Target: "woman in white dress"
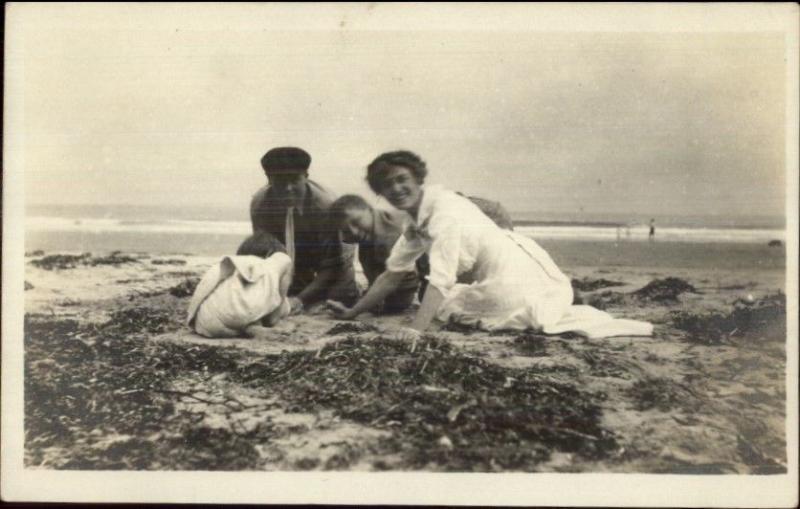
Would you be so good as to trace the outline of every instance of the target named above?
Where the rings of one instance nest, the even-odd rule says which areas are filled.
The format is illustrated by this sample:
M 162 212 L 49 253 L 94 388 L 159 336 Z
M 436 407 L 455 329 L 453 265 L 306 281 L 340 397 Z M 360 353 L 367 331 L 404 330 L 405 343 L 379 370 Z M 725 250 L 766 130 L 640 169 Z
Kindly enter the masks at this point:
M 406 272 L 414 270 L 415 260 L 427 252 L 430 262 L 429 285 L 412 325 L 394 334 L 400 338 L 416 340 L 435 317 L 445 322 L 450 320 L 488 330 L 512 329 L 521 330 L 530 328 L 549 335 L 571 331 L 590 337 L 652 335 L 652 324 L 638 321 L 615 319 L 609 314 L 589 306 L 573 305 L 573 292 L 569 278 L 561 272 L 550 257 L 534 240 L 514 232 L 501 229 L 466 198 L 438 186 L 425 186 L 426 165 L 417 155 L 405 150 L 382 154 L 369 165 L 367 179 L 370 187 L 397 208 L 408 213 L 412 219 L 393 248 L 386 264 L 387 269 L 351 309 L 335 302 L 328 302 L 335 315 L 345 319 L 352 319 L 393 290 Z M 466 275 L 472 280 L 469 284 L 456 283 Z

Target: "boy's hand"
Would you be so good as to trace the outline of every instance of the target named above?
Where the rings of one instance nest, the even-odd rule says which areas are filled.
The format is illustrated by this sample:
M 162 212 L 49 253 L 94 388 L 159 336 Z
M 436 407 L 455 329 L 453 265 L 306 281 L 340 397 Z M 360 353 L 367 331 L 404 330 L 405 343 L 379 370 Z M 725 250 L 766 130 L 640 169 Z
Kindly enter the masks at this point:
M 355 318 L 355 316 L 352 312 L 351 308 L 349 308 L 340 302 L 332 300 L 327 300 L 326 304 L 328 308 L 334 316 L 335 318 L 343 320 L 351 320 Z

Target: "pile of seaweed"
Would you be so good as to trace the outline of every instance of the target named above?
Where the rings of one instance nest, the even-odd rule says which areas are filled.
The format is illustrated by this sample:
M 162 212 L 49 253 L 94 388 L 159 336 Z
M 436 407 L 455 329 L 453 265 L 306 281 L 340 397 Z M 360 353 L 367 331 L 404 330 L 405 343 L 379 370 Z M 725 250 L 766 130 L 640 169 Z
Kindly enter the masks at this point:
M 168 293 L 174 297 L 183 298 L 192 296 L 201 278 L 194 276 L 196 277 L 188 277 L 183 281 L 172 287 L 168 289 Z
M 634 304 L 669 304 L 678 302 L 678 297 L 685 293 L 699 293 L 694 286 L 680 278 L 668 277 L 663 279 L 656 279 L 636 291 L 625 293 L 613 291 L 607 291 L 592 295 L 584 299 L 586 303 L 600 309 L 606 309 L 612 306 L 621 306 Z
M 355 334 L 373 332 L 378 331 L 375 327 L 369 324 L 361 322 L 350 321 L 348 322 L 341 322 L 334 325 L 331 329 L 327 331 L 326 335 Z
M 672 322 L 675 327 L 688 333 L 686 339 L 691 342 L 705 345 L 738 344 L 749 340 L 785 342 L 786 338 L 786 295 L 781 292 L 765 296 L 751 303 L 740 300 L 735 302 L 730 312 L 713 312 L 699 313 L 680 311 L 672 313 Z
M 328 345 L 317 352 L 290 352 L 268 356 L 237 371 L 234 376 L 238 382 L 270 395 L 278 394 L 289 403 L 289 411 L 318 411 L 329 408 L 342 418 L 393 431 L 391 437 L 381 442 L 379 453 L 401 456 L 404 468 L 429 468 L 458 471 L 533 470 L 554 451 L 571 452 L 586 458 L 601 459 L 614 455 L 619 448 L 612 434 L 600 425 L 602 396 L 579 390 L 576 386 L 557 382 L 533 370 L 506 369 L 461 353 L 448 344 L 432 338 L 425 338 L 413 354 L 406 343 L 380 338 L 370 341 L 348 338 Z
M 139 333 L 170 327 L 167 317 L 159 316 L 142 321 L 140 311 L 115 315 L 107 323 L 95 328 L 82 327 L 74 320 L 28 315 L 25 319 L 25 465 L 64 469 L 193 469 L 234 470 L 258 467 L 259 456 L 253 446 L 253 436 L 243 436 L 224 430 L 209 428 L 199 423 L 196 415 L 177 411 L 175 403 L 182 397 L 169 390 L 174 379 L 189 370 L 208 372 L 233 370 L 237 363 L 232 354 L 213 347 L 184 347 L 166 343 L 149 342 Z M 251 434 L 264 433 L 259 428 Z
M 518 351 L 524 355 L 533 357 L 548 356 L 547 347 L 548 337 L 531 333 L 523 333 L 514 338 L 513 343 Z
M 595 279 L 585 277 L 582 279 L 572 279 L 571 283 L 574 290 L 584 292 L 591 292 L 599 289 L 611 287 L 624 286 L 626 283 L 608 280 L 603 278 Z
M 150 262 L 154 265 L 185 265 L 187 264 L 186 260 L 182 259 L 155 259 Z
M 655 377 L 646 377 L 635 382 L 627 392 L 634 402 L 635 408 L 640 411 L 655 409 L 663 412 L 667 412 L 675 408 L 696 407 L 696 403 L 697 394 L 687 386 L 665 378 Z
M 637 300 L 651 302 L 676 302 L 678 297 L 685 293 L 698 293 L 694 286 L 682 279 L 674 277 L 668 277 L 664 279 L 655 279 L 642 288 L 631 293 Z
M 429 468 L 454 471 L 533 470 L 555 450 L 595 459 L 614 457 L 619 449 L 612 434 L 600 425 L 602 395 L 579 390 L 575 385 L 555 381 L 544 372 L 502 368 L 469 356 L 435 339 L 425 338 L 413 354 L 406 343 L 379 338 L 368 342 L 348 337 L 314 352 L 289 352 L 252 359 L 236 349 L 146 340 L 148 335 L 181 326 L 168 312 L 150 306 L 121 310 L 101 325 L 84 326 L 73 320 L 42 315 L 25 316 L 25 407 L 26 465 L 65 469 L 186 469 L 231 470 L 260 468 L 263 461 L 254 447 L 275 435 L 268 420 L 248 433 L 206 427 L 198 415 L 179 409 L 178 401 L 197 400 L 198 395 L 174 391 L 175 381 L 193 373 L 203 379 L 225 372 L 230 382 L 245 385 L 270 397 L 278 396 L 287 412 L 330 410 L 341 418 L 388 430 L 392 435 L 375 446 L 378 455 L 398 459 L 400 464 L 375 463 L 375 468 Z M 355 450 L 350 460 L 343 458 L 324 468 L 343 468 L 366 450 Z
M 119 250 L 104 256 L 93 257 L 91 253 L 84 253 L 79 255 L 59 254 L 47 255 L 29 262 L 34 266 L 46 270 L 57 270 L 72 269 L 81 266 L 116 265 L 138 262 L 136 258 L 122 254 Z

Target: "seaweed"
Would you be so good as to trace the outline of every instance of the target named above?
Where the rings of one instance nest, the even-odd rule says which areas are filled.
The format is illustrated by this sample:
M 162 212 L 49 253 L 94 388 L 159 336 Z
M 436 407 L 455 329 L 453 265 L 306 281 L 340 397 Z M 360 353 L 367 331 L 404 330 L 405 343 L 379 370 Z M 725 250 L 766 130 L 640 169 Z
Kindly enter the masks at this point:
M 673 277 L 669 277 L 662 279 L 655 279 L 643 287 L 635 291 L 627 293 L 612 291 L 606 291 L 589 296 L 581 300 L 599 309 L 606 309 L 611 306 L 616 307 L 635 304 L 669 304 L 678 302 L 678 297 L 685 293 L 699 293 L 694 286 L 682 279 Z
M 525 355 L 533 357 L 547 356 L 547 337 L 528 333 L 524 333 L 514 338 L 513 342 L 517 350 Z
M 737 451 L 743 462 L 752 468 L 752 473 L 758 475 L 762 475 L 783 474 L 787 472 L 787 467 L 774 459 L 766 455 L 754 444 L 741 435 L 737 435 Z
M 200 280 L 200 278 L 196 277 L 191 277 L 186 279 L 182 282 L 172 287 L 167 292 L 174 297 L 183 298 L 192 296 L 196 287 Z
M 642 288 L 633 292 L 632 295 L 637 299 L 641 301 L 656 302 L 677 302 L 677 297 L 684 293 L 698 293 L 694 286 L 682 279 L 673 277 L 668 277 L 664 279 L 655 279 Z
M 44 257 L 30 262 L 33 266 L 47 270 L 61 270 L 74 268 L 82 264 L 91 257 L 91 253 L 84 253 L 79 255 L 71 255 L 57 254 L 45 256 Z
M 622 306 L 629 303 L 631 299 L 629 294 L 613 291 L 605 291 L 584 298 L 580 298 L 580 302 L 576 301 L 575 304 L 585 303 L 601 310 L 604 310 L 610 307 L 615 307 Z
M 78 255 L 57 254 L 45 256 L 30 262 L 33 266 L 47 270 L 59 270 L 72 269 L 81 266 L 116 265 L 138 262 L 135 258 L 122 254 L 118 250 L 105 256 L 92 257 L 91 253 L 85 253 Z
M 780 292 L 763 297 L 753 302 L 739 300 L 735 302 L 730 312 L 713 312 L 699 313 L 683 311 L 672 312 L 672 322 L 675 327 L 689 334 L 685 337 L 689 342 L 705 345 L 740 344 L 750 338 L 764 341 L 786 341 L 786 295 Z
M 157 334 L 175 328 L 174 313 L 166 309 L 140 306 L 120 310 L 112 313 L 110 319 L 100 327 L 103 332 L 123 335 L 141 333 Z
M 585 277 L 579 280 L 573 278 L 571 282 L 573 290 L 585 292 L 589 292 L 604 288 L 620 286 L 624 286 L 626 283 L 608 280 L 603 278 L 595 279 Z
M 415 353 L 409 353 L 407 343 L 380 338 L 370 341 L 349 338 L 327 345 L 317 352 L 288 352 L 268 356 L 236 371 L 233 376 L 238 382 L 268 394 L 278 394 L 288 402 L 290 411 L 332 409 L 338 416 L 364 424 L 392 430 L 392 436 L 379 444 L 380 454 L 401 455 L 404 467 L 486 471 L 495 469 L 532 470 L 554 450 L 573 452 L 581 456 L 595 459 L 608 457 L 618 449 L 614 436 L 600 425 L 601 408 L 594 402 L 602 398 L 530 370 L 518 370 L 499 367 L 456 351 L 453 347 L 434 338 L 426 337 Z
M 469 335 L 479 331 L 478 327 L 474 325 L 466 324 L 456 321 L 451 317 L 447 322 L 440 326 L 440 330 L 450 332 L 455 332 L 460 333 L 465 335 Z
M 377 328 L 369 324 L 361 322 L 340 322 L 327 331 L 326 335 L 355 334 L 372 332 L 376 332 Z
M 189 371 L 208 372 L 225 372 L 235 369 L 239 355 L 217 347 L 189 347 L 163 342 L 151 342 L 129 331 L 153 328 L 148 320 L 136 327 L 130 325 L 133 317 L 141 317 L 138 312 L 118 314 L 100 327 L 86 327 L 73 320 L 30 315 L 25 316 L 25 422 L 26 465 L 40 465 L 47 460 L 49 468 L 70 469 L 181 469 L 236 470 L 258 467 L 259 459 L 252 436 L 241 436 L 229 430 L 209 428 L 201 424 L 192 415 L 176 410 L 176 402 L 190 395 L 170 390 L 173 379 Z M 48 460 L 44 454 L 53 447 L 63 451 L 58 458 Z M 251 435 L 269 433 L 268 429 L 259 426 Z
M 652 377 L 648 377 L 637 381 L 633 385 L 627 392 L 630 397 L 634 400 L 635 408 L 640 411 L 644 411 L 655 409 L 664 412 L 668 412 L 674 408 L 686 406 L 693 400 L 690 396 L 694 394 L 687 387 L 665 378 Z
M 86 259 L 83 263 L 88 266 L 107 265 L 118 265 L 130 263 L 139 263 L 136 258 L 123 254 L 119 251 L 115 251 L 106 256 L 94 257 Z
M 151 261 L 151 264 L 156 265 L 185 265 L 187 264 L 186 260 L 182 259 L 155 259 Z

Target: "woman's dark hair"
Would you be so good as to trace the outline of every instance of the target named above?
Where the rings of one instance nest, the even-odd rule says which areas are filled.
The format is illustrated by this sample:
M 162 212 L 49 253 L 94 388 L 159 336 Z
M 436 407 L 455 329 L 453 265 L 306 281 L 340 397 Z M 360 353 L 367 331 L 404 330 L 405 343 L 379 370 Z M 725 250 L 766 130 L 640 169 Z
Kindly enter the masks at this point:
M 412 152 L 404 150 L 400 150 L 382 154 L 372 161 L 367 168 L 367 181 L 370 187 L 376 194 L 380 194 L 382 183 L 385 178 L 388 171 L 391 167 L 400 166 L 408 169 L 416 179 L 418 183 L 422 184 L 427 174 L 427 170 L 426 163 L 416 154 Z
M 329 216 L 332 223 L 336 229 L 342 224 L 345 218 L 345 212 L 349 209 L 370 209 L 372 208 L 361 196 L 352 194 L 346 194 L 335 200 L 331 205 L 328 211 Z
M 239 247 L 236 254 L 241 256 L 248 255 L 257 256 L 263 258 L 267 258 L 277 252 L 286 253 L 285 246 L 276 238 L 272 234 L 265 232 L 260 232 L 252 235 L 245 240 Z

